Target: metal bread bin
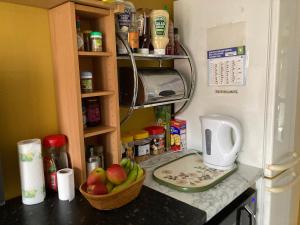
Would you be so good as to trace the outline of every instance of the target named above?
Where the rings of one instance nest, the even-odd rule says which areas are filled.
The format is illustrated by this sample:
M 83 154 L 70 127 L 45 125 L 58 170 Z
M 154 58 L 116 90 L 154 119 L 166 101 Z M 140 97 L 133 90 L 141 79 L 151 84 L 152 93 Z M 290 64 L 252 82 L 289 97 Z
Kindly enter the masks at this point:
M 186 94 L 186 85 L 185 81 L 183 77 L 177 70 L 169 68 L 144 68 L 142 69 L 138 69 L 138 92 L 136 104 L 137 105 L 153 104 L 153 103 L 177 100 L 185 98 Z M 119 69 L 119 78 L 120 100 L 121 105 L 130 105 L 132 101 L 134 90 L 134 83 L 133 72 L 131 68 L 124 67 Z

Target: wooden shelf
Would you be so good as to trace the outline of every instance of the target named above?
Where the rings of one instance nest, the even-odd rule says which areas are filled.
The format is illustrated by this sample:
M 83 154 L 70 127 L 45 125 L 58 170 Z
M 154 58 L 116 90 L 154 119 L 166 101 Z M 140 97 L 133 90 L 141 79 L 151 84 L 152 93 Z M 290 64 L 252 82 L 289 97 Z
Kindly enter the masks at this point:
M 97 92 L 86 93 L 82 93 L 81 96 L 83 98 L 95 97 L 106 96 L 113 95 L 116 93 L 113 91 L 95 91 Z
M 78 55 L 80 56 L 95 57 L 107 57 L 112 56 L 112 53 L 108 52 L 98 52 L 82 51 L 78 51 Z
M 112 132 L 116 130 L 116 128 L 115 127 L 103 126 L 96 126 L 98 127 L 93 127 L 85 128 L 84 131 L 84 137 L 86 138 L 98 135 Z
M 102 145 L 104 149 L 104 157 L 106 166 L 115 163 L 119 163 L 121 159 L 120 146 L 120 131 L 118 90 L 118 86 L 115 31 L 115 8 L 105 7 L 106 5 L 99 4 L 95 7 L 77 4 L 73 2 L 67 1 L 67 2 L 49 10 L 49 20 L 55 70 L 54 80 L 55 80 L 58 117 L 60 132 L 65 134 L 68 138 L 69 154 L 72 167 L 74 169 L 75 183 L 77 187 L 86 180 L 86 161 L 85 148 L 87 144 L 98 145 Z M 77 47 L 76 30 L 76 15 L 80 15 L 82 30 L 97 30 L 103 32 L 103 37 L 105 45 L 105 52 L 96 52 L 78 51 Z M 82 103 L 87 97 L 97 97 L 99 96 L 108 96 L 99 98 L 99 105 L 102 125 L 85 129 L 83 128 Z M 92 71 L 95 75 L 93 79 L 94 86 L 96 91 L 91 93 L 81 93 L 80 86 L 80 71 Z M 94 0 L 87 0 L 90 2 L 102 2 Z
M 76 13 L 80 14 L 78 15 L 83 15 L 87 17 L 95 17 L 108 16 L 110 15 L 110 11 L 108 10 L 94 7 L 88 6 L 77 4 L 75 6 Z

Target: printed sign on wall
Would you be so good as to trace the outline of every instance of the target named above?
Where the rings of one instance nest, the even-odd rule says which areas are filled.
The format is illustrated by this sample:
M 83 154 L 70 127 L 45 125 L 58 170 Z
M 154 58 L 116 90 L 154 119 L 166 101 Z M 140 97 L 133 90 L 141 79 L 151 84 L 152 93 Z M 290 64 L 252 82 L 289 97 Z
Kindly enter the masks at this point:
M 212 50 L 207 52 L 208 64 L 208 85 L 213 86 L 241 86 L 245 85 L 246 81 L 246 72 L 245 68 L 247 58 L 246 57 L 246 53 L 245 46 L 241 46 L 239 47 L 235 47 L 222 49 Z

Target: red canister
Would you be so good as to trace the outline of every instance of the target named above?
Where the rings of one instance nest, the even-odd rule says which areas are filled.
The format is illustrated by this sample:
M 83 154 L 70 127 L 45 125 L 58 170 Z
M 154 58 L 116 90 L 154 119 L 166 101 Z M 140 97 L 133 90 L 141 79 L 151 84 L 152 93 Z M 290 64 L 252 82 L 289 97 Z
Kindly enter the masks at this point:
M 67 148 L 67 140 L 65 135 L 59 134 L 55 134 L 57 135 L 52 135 L 46 136 L 43 140 L 43 147 L 45 152 L 44 163 L 44 167 L 47 187 L 52 190 L 57 191 L 57 174 L 56 176 L 57 171 L 64 168 L 68 168 L 68 160 L 66 148 Z
M 158 126 L 149 126 L 151 127 L 146 127 L 145 130 L 148 131 L 150 135 L 152 140 L 151 139 L 150 151 L 152 155 L 155 155 L 163 153 L 165 150 L 165 131 L 164 127 Z

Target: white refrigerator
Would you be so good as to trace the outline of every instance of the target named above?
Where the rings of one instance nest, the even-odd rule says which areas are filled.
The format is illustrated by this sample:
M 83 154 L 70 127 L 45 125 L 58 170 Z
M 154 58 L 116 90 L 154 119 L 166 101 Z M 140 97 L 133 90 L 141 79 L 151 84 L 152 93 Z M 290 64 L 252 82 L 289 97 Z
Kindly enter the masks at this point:
M 174 4 L 174 25 L 179 28 L 181 41 L 191 53 L 196 69 L 197 77 L 195 93 L 189 105 L 178 117 L 187 120 L 187 138 L 188 148 L 201 150 L 201 127 L 199 117 L 207 114 L 216 113 L 233 116 L 239 120 L 243 126 L 244 142 L 237 161 L 241 163 L 264 169 L 264 176 L 256 185 L 258 192 L 258 212 L 257 225 L 297 225 L 297 220 L 300 188 L 299 183 L 299 176 L 296 169 L 299 164 L 299 152 L 295 149 L 294 144 L 299 55 L 299 5 L 297 0 L 176 0 Z M 183 72 L 186 68 L 183 61 L 177 60 L 174 67 Z M 244 52 L 239 55 L 236 50 L 240 46 L 244 46 Z M 214 55 L 209 53 L 219 53 Z

